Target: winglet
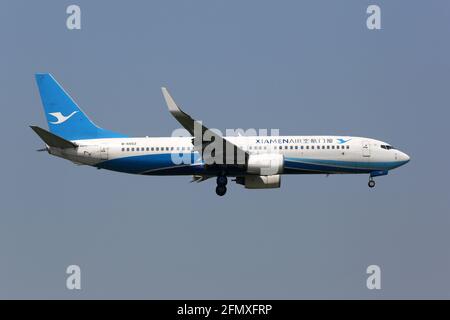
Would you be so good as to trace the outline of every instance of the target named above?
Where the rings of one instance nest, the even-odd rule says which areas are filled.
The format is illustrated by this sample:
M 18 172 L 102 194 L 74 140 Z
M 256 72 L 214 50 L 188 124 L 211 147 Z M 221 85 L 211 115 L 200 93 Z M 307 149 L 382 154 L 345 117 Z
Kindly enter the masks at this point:
M 173 99 L 165 87 L 162 87 L 162 92 L 166 103 L 168 107 L 169 111 L 176 120 L 194 137 L 193 142 L 194 146 L 194 150 L 199 150 L 203 152 L 203 136 L 206 131 L 213 136 L 215 140 L 221 140 L 225 147 L 223 152 L 222 150 L 222 160 L 221 164 L 225 163 L 229 163 L 228 160 L 229 158 L 235 162 L 238 158 L 233 155 L 239 151 L 239 154 L 245 155 L 245 162 L 247 162 L 248 157 L 248 153 L 226 139 L 212 130 L 203 125 L 201 121 L 198 121 L 194 119 L 188 114 L 184 112 L 178 107 Z M 228 157 L 226 155 L 226 150 L 233 150 L 233 154 Z M 195 129 L 198 124 L 202 130 L 197 130 Z
M 174 118 L 193 136 L 195 135 L 195 125 L 194 125 L 196 121 L 193 119 L 179 108 L 165 87 L 162 87 L 161 89 L 166 103 L 169 110 L 169 111 Z
M 161 89 L 165 100 L 169 110 L 173 115 L 178 115 L 183 113 L 179 107 L 177 105 L 171 96 L 168 91 L 165 87 L 162 87 Z

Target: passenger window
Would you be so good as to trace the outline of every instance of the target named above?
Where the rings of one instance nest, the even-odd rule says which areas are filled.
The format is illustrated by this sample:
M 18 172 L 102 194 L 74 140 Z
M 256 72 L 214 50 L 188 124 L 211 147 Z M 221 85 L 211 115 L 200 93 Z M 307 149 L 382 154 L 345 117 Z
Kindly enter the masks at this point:
M 171 147 L 171 151 L 175 150 L 174 149 L 174 147 Z
M 301 147 L 302 151 L 304 148 L 303 144 Z
M 125 150 L 125 148 L 122 148 L 122 152 L 126 151 Z
M 322 149 L 325 149 L 325 146 L 322 146 Z
M 306 149 L 309 149 L 309 146 L 306 146 Z
M 349 145 L 348 146 L 347 144 L 346 149 L 349 149 Z
M 293 146 L 290 146 L 290 149 L 293 150 Z
M 296 151 L 298 148 L 297 144 L 295 147 Z
M 154 147 L 151 147 L 151 151 L 154 151 Z
M 311 146 L 311 149 L 314 149 L 314 146 Z
M 159 151 L 159 147 L 156 147 L 156 151 Z
M 335 146 L 333 144 L 332 149 L 335 149 Z
M 282 146 L 279 146 L 280 151 L 282 148 Z
M 328 144 L 327 149 L 330 149 L 330 146 Z

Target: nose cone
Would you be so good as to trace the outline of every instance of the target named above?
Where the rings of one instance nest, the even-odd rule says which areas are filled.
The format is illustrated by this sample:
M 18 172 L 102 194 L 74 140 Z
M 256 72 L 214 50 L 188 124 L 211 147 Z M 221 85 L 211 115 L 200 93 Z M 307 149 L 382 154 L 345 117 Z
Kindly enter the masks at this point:
M 409 162 L 410 161 L 410 157 L 405 153 L 403 152 L 399 152 L 398 156 L 399 160 L 405 164 Z

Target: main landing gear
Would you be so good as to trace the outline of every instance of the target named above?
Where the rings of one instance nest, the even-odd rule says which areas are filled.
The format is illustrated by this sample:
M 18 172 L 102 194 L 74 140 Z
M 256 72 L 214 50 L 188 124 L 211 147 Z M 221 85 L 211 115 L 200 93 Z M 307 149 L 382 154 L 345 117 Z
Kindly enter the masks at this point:
M 369 180 L 368 184 L 369 188 L 374 188 L 375 186 L 375 182 L 371 176 L 369 179 Z
M 226 186 L 228 181 L 227 177 L 223 175 L 217 177 L 217 181 L 216 194 L 219 196 L 223 196 L 225 195 L 227 190 Z

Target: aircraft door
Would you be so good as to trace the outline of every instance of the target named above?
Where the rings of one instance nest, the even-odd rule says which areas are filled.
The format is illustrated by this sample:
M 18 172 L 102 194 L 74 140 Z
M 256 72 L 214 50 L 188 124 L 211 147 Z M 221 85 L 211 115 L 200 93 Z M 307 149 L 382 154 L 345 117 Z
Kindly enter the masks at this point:
M 104 146 L 100 146 L 100 159 L 103 160 L 108 160 L 108 147 Z
M 370 158 L 371 154 L 370 149 L 370 142 L 366 140 L 365 140 L 363 141 L 362 142 L 362 154 L 363 158 Z
M 88 156 L 93 158 L 94 159 L 104 160 L 108 160 L 108 147 L 103 145 L 100 145 L 96 146 L 90 146 L 88 150 L 84 151 L 85 156 Z

